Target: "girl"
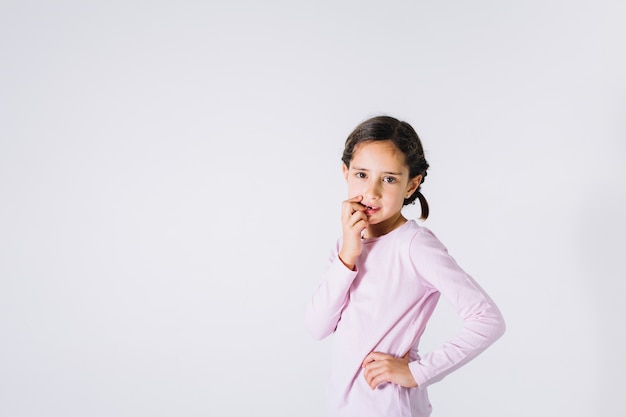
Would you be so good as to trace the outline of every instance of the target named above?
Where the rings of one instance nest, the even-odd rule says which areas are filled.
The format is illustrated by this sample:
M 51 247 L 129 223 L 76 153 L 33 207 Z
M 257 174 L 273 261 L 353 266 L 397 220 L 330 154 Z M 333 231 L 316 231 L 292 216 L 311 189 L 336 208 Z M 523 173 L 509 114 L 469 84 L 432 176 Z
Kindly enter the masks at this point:
M 306 326 L 314 338 L 321 339 L 333 334 L 331 370 L 327 391 L 329 417 L 398 417 L 403 416 L 424 417 L 430 415 L 431 409 L 426 388 L 473 359 L 503 334 L 505 327 L 502 315 L 492 300 L 470 276 L 462 270 L 433 233 L 413 220 L 407 220 L 401 213 L 402 207 L 419 199 L 422 220 L 428 217 L 428 203 L 420 191 L 428 166 L 419 137 L 409 124 L 387 116 L 379 116 L 362 122 L 347 138 L 342 158 L 343 170 L 350 198 L 343 202 L 341 215 L 342 233 L 332 253 L 326 275 L 311 300 L 306 313 Z M 418 355 L 418 343 L 439 298 L 442 293 L 454 306 L 464 325 L 458 335 L 439 348 L 422 356 Z

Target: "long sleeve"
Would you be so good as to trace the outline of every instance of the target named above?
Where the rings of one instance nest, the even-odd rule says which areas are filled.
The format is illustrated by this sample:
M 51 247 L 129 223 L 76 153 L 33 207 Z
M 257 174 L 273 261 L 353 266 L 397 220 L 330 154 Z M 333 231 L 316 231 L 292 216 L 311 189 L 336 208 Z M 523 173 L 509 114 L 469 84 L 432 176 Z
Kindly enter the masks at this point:
M 427 389 L 428 385 L 438 381 L 476 356 L 497 339 L 504 332 L 504 321 L 496 305 L 469 275 L 462 270 L 431 231 L 412 220 L 384 235 L 363 240 L 363 250 L 356 263 L 356 270 L 350 271 L 337 256 L 340 240 L 332 251 L 325 275 L 311 298 L 306 310 L 305 323 L 310 334 L 318 340 L 332 335 L 331 365 L 327 388 L 329 417 L 357 416 L 361 417 L 402 416 L 427 417 L 431 410 Z M 418 389 L 402 387 L 396 384 L 381 384 L 373 391 L 364 376 L 362 364 L 364 358 L 373 350 L 399 357 L 410 351 L 410 369 L 418 385 Z M 420 357 L 417 352 L 420 339 L 442 294 L 455 306 L 464 326 L 455 337 L 439 348 Z
M 419 387 L 423 388 L 440 380 L 478 355 L 499 338 L 505 331 L 504 319 L 496 305 L 479 285 L 465 272 L 460 268 L 444 246 L 429 230 L 424 228 L 421 232 L 416 234 L 411 243 L 410 254 L 414 267 L 426 285 L 439 292 L 453 305 L 463 322 L 463 327 L 456 336 L 434 351 L 426 353 L 422 358 L 409 364 L 410 369 Z
M 334 332 L 341 317 L 341 313 L 349 299 L 349 289 L 357 274 L 357 271 L 351 271 L 342 263 L 336 253 L 333 253 L 324 278 L 320 284 L 317 290 L 312 297 L 306 311 L 305 318 L 305 325 L 310 334 L 316 339 L 322 339 Z

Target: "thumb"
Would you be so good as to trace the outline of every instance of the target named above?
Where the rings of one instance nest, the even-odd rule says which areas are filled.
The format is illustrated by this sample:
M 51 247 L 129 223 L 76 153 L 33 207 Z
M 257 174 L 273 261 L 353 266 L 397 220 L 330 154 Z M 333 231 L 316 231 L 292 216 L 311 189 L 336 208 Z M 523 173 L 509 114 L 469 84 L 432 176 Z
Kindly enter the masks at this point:
M 364 359 L 362 364 L 363 366 L 367 364 L 368 363 L 373 362 L 378 360 L 382 360 L 395 358 L 394 356 L 380 352 L 374 351 L 368 354 Z

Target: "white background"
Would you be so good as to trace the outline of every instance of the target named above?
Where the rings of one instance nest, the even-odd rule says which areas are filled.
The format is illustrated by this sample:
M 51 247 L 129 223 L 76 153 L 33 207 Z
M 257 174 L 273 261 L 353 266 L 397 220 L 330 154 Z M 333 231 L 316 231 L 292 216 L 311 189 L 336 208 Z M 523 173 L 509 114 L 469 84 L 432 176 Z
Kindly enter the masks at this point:
M 374 114 L 389 114 L 410 122 L 422 137 L 431 169 L 422 189 L 432 208 L 428 225 L 501 307 L 508 325 L 506 334 L 483 355 L 429 389 L 435 416 L 518 417 L 614 417 L 626 415 L 624 395 L 626 199 L 622 159 L 626 152 L 626 5 L 621 1 L 290 1 L 98 1 L 1 1 L 0 8 L 0 416 L 322 416 L 330 340 L 314 341 L 303 329 L 303 311 L 325 267 L 328 252 L 339 232 L 339 206 L 346 192 L 339 168 L 343 141 L 355 125 Z M 443 301 L 425 335 L 423 352 L 453 334 L 458 324 Z M 406 216 L 420 215 L 413 206 Z

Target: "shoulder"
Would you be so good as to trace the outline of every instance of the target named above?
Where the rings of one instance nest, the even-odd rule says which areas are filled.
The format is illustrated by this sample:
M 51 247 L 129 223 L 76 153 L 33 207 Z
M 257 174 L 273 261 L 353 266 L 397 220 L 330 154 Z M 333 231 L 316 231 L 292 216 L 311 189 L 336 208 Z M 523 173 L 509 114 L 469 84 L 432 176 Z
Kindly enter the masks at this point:
M 404 231 L 404 238 L 410 242 L 411 247 L 431 246 L 443 248 L 445 251 L 445 247 L 432 230 L 425 226 L 419 224 L 414 220 L 409 220 Z
M 410 223 L 406 229 L 406 239 L 409 241 L 408 246 L 409 256 L 414 263 L 420 263 L 426 261 L 431 261 L 439 256 L 449 256 L 447 248 L 430 228 L 418 224 L 415 220 L 410 220 L 409 223 Z

